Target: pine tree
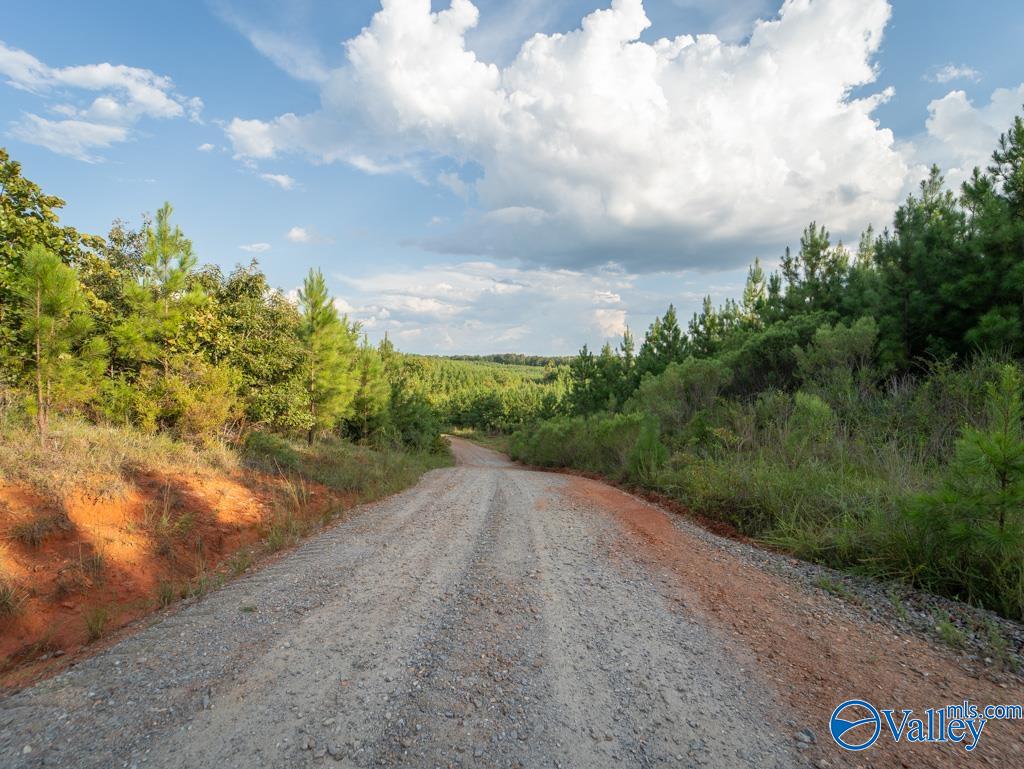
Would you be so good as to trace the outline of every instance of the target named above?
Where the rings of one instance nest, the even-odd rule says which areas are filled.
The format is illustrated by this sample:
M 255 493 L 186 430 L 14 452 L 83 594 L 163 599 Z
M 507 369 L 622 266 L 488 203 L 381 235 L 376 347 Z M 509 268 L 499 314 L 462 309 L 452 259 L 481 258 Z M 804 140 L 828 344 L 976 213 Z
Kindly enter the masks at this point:
M 323 273 L 318 270 L 310 270 L 299 293 L 299 300 L 304 320 L 300 328 L 305 353 L 304 372 L 310 412 L 310 426 L 307 438 L 311 445 L 318 432 L 332 428 L 350 412 L 357 383 L 354 369 L 357 355 L 356 344 L 356 328 L 350 326 L 346 318 L 339 318 L 333 299 L 329 295 Z
M 685 357 L 687 341 L 679 326 L 675 307 L 670 304 L 664 316 L 660 318 L 656 318 L 646 333 L 637 358 L 636 372 L 639 378 L 648 373 L 658 375 L 672 362 L 680 361 Z
M 20 271 L 13 288 L 20 305 L 23 335 L 31 346 L 37 426 L 40 437 L 47 432 L 56 382 L 67 377 L 78 364 L 103 357 L 106 346 L 99 340 L 84 342 L 93 324 L 87 312 L 87 304 L 74 269 L 64 264 L 60 257 L 37 244 L 22 257 Z
M 365 335 L 359 349 L 356 368 L 357 386 L 353 399 L 351 422 L 360 438 L 364 440 L 370 436 L 375 422 L 387 411 L 391 390 L 386 374 L 384 363 L 380 351 L 371 345 Z
M 742 316 L 746 324 L 754 328 L 760 328 L 764 322 L 764 313 L 768 295 L 768 288 L 765 275 L 758 258 L 755 258 L 754 264 L 749 268 L 742 298 Z
M 190 284 L 190 276 L 197 262 L 192 250 L 192 245 L 177 226 L 171 228 L 172 207 L 166 202 L 157 213 L 155 224 L 147 229 L 145 248 L 142 255 L 141 277 L 128 283 L 123 293 L 130 312 L 112 331 L 119 353 L 138 367 L 148 364 L 160 365 L 165 376 L 169 374 L 172 359 L 179 350 L 179 335 L 188 313 L 202 304 L 206 296 L 198 286 Z
M 1021 374 L 1015 365 L 1002 366 L 999 381 L 987 385 L 988 418 L 981 429 L 966 427 L 956 445 L 955 455 L 946 472 L 942 488 L 934 493 L 922 495 L 910 507 L 910 519 L 917 527 L 912 547 L 919 562 L 925 565 L 919 577 L 926 587 L 936 589 L 990 606 L 1011 617 L 1024 617 L 1024 444 Z

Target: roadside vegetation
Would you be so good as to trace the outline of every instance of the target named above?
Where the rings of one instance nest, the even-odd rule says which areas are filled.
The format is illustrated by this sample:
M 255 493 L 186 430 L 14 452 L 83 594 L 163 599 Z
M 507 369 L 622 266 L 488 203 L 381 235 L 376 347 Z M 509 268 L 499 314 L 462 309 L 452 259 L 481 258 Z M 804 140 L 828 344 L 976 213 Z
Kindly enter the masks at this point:
M 201 592 L 246 569 L 259 552 L 284 548 L 354 504 L 396 492 L 451 459 L 440 430 L 452 416 L 439 403 L 494 377 L 447 373 L 476 363 L 429 361 L 397 352 L 389 340 L 371 346 L 359 325 L 338 312 L 321 271 L 311 270 L 294 300 L 272 286 L 255 262 L 227 272 L 200 261 L 167 204 L 136 228 L 116 221 L 105 238 L 80 233 L 59 223 L 62 202 L 22 176 L 20 165 L 0 148 L 0 668 L 80 639 L 91 642 L 149 609 Z M 517 373 L 508 389 L 529 379 Z
M 803 233 L 798 251 L 783 254 L 778 272 L 767 274 L 757 262 L 751 267 L 742 297 L 715 308 L 709 297 L 684 331 L 672 307 L 649 328 L 637 350 L 628 332 L 616 350 L 608 344 L 596 355 L 585 347 L 571 363 L 563 415 L 531 422 L 511 437 L 512 455 L 532 464 L 580 468 L 670 495 L 696 510 L 807 559 L 908 583 L 1019 619 L 1024 618 L 1024 434 L 1021 421 L 1024 318 L 1024 121 L 1018 117 L 999 143 L 986 170 L 978 169 L 957 193 L 946 188 L 937 168 L 896 212 L 893 223 L 880 234 L 867 230 L 854 250 L 832 242 L 826 229 L 813 222 Z

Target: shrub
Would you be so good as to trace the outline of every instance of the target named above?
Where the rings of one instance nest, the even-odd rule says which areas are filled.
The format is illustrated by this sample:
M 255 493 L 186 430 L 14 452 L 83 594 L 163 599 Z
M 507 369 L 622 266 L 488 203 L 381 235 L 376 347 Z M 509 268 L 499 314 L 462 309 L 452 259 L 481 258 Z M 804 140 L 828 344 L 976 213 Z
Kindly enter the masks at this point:
M 658 428 L 656 422 L 652 419 L 646 419 L 642 425 L 637 439 L 629 455 L 627 462 L 627 478 L 632 482 L 649 485 L 656 485 L 658 474 L 667 460 L 668 450 L 661 442 Z
M 1024 617 L 1024 433 L 1022 426 L 1022 385 L 1019 369 L 1005 364 L 998 382 L 987 385 L 987 420 L 982 428 L 966 427 L 956 445 L 954 457 L 945 472 L 939 490 L 912 498 L 906 510 L 913 534 L 908 543 L 909 557 L 918 581 L 928 589 L 962 596 L 966 600 L 977 602 L 1015 618 Z
M 163 400 L 162 421 L 180 438 L 200 444 L 214 442 L 228 423 L 237 415 L 240 376 L 235 370 L 225 365 L 208 364 L 198 359 L 178 360 L 171 373 L 163 382 Z
M 637 410 L 651 415 L 657 419 L 664 433 L 668 435 L 680 432 L 698 412 L 711 408 L 717 401 L 719 394 L 731 379 L 732 373 L 722 362 L 715 359 L 700 359 L 689 357 L 681 363 L 672 363 L 658 376 L 646 376 L 626 410 Z
M 816 395 L 800 391 L 795 394 L 793 409 L 787 422 L 787 449 L 794 459 L 799 460 L 825 447 L 834 435 L 837 423 L 834 413 L 829 405 Z

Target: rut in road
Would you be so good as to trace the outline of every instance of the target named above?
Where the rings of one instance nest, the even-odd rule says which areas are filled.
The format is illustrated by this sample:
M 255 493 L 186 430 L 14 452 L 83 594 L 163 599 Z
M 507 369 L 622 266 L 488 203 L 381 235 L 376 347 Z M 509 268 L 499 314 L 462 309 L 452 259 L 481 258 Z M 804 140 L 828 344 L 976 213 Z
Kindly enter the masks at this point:
M 804 762 L 780 723 L 771 688 L 754 682 L 709 630 L 656 592 L 646 568 L 613 555 L 617 527 L 608 516 L 589 515 L 564 490 L 567 477 L 517 468 L 494 453 L 456 439 L 457 468 L 431 472 L 417 487 L 365 509 L 268 567 L 188 605 L 76 667 L 0 702 L 0 765 L 14 767 L 489 766 L 511 767 L 712 766 L 790 767 Z

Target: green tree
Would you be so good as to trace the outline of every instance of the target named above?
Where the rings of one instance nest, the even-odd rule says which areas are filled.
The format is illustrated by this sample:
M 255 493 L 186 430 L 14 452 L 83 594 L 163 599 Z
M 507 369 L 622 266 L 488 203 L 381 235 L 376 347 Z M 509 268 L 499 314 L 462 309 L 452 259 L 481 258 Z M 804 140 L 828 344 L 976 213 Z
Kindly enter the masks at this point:
M 660 374 L 670 363 L 683 360 L 686 353 L 686 340 L 680 328 L 675 308 L 671 303 L 663 317 L 655 319 L 646 333 L 637 356 L 636 369 L 638 378 L 646 374 Z
M 311 445 L 318 432 L 334 428 L 350 411 L 357 384 L 355 372 L 357 328 L 349 325 L 347 318 L 340 318 L 321 271 L 311 269 L 298 296 L 303 317 L 300 332 L 304 348 L 304 377 L 308 399 L 310 423 L 307 438 Z
M 13 288 L 21 309 L 22 331 L 32 350 L 31 357 L 34 383 L 37 430 L 41 436 L 47 432 L 56 382 L 69 379 L 73 370 L 85 362 L 102 358 L 106 347 L 99 338 L 85 342 L 92 325 L 84 295 L 74 269 L 64 264 L 58 256 L 37 243 L 21 258 L 21 269 Z
M 197 262 L 192 250 L 192 245 L 177 226 L 171 227 L 172 207 L 166 202 L 157 213 L 155 225 L 148 228 L 138 279 L 129 281 L 123 290 L 128 312 L 115 326 L 112 331 L 119 352 L 137 368 L 147 364 L 159 365 L 165 376 L 170 373 L 172 359 L 183 350 L 180 333 L 189 313 L 201 305 L 206 297 L 198 286 L 190 285 L 190 276 Z
M 363 440 L 369 438 L 376 428 L 380 426 L 383 418 L 387 413 L 391 392 L 391 387 L 386 375 L 385 366 L 380 351 L 369 343 L 365 335 L 358 352 L 356 367 L 357 386 L 353 399 L 350 422 L 356 435 Z
M 22 267 L 22 259 L 38 244 L 57 256 L 63 263 L 71 265 L 75 263 L 83 245 L 96 244 L 99 239 L 81 235 L 75 229 L 59 225 L 58 210 L 64 206 L 64 201 L 56 196 L 45 194 L 39 186 L 22 176 L 20 163 L 11 159 L 6 150 L 0 147 L 0 380 L 13 381 L 20 376 L 22 361 L 31 351 L 21 349 L 19 336 L 21 304 L 15 290 Z
M 987 384 L 987 419 L 982 428 L 965 427 L 939 491 L 917 497 L 908 511 L 914 526 L 912 540 L 913 560 L 924 565 L 919 571 L 919 579 L 929 588 L 962 595 L 966 599 L 979 601 L 1012 617 L 1024 617 L 1024 438 L 1021 377 L 1017 366 L 1004 365 L 997 382 Z

